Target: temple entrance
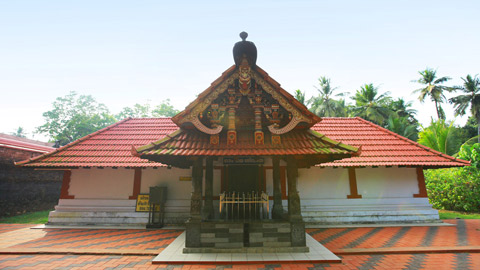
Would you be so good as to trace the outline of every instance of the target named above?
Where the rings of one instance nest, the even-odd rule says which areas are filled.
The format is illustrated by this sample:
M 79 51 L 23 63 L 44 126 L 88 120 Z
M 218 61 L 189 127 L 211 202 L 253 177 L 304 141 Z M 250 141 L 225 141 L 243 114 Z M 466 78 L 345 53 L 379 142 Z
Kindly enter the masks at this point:
M 227 169 L 227 181 L 225 191 L 220 196 L 220 208 L 221 218 L 225 220 L 255 220 L 268 219 L 269 214 L 268 199 L 268 195 L 262 192 L 263 188 L 261 176 L 261 166 L 257 165 L 230 165 Z
M 227 172 L 227 180 L 226 191 L 229 192 L 249 193 L 253 191 L 256 192 L 260 192 L 262 188 L 259 184 L 260 180 L 260 166 L 256 165 L 229 165 Z

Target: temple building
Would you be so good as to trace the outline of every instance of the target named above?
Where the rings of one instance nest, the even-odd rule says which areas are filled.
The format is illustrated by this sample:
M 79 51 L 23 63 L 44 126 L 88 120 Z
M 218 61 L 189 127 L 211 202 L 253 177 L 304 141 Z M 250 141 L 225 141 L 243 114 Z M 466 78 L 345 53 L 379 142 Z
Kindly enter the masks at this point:
M 406 222 L 439 222 L 438 212 L 429 205 L 423 174 L 423 169 L 467 166 L 469 162 L 451 157 L 428 148 L 360 118 L 320 118 L 309 111 L 256 64 L 257 50 L 254 44 L 246 39 L 246 33 L 241 33 L 242 41 L 236 43 L 233 50 L 235 64 L 229 68 L 179 114 L 171 118 L 128 118 L 47 154 L 17 163 L 20 166 L 64 171 L 60 200 L 55 210 L 50 213 L 49 224 L 117 224 L 145 225 L 149 219 L 148 212 L 138 210 L 138 197 L 149 193 L 151 187 L 159 186 L 167 188 L 165 207 L 165 224 L 186 224 L 186 246 L 192 253 L 197 248 L 290 247 L 301 250 L 305 245 L 305 227 L 321 224 Z M 227 242 L 204 238 L 211 230 L 229 229 Z

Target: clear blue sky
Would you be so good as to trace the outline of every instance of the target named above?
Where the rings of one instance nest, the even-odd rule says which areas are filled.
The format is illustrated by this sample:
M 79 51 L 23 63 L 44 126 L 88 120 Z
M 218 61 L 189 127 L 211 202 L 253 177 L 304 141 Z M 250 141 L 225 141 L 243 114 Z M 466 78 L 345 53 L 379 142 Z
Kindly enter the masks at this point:
M 437 75 L 453 77 L 450 85 L 461 84 L 460 76 L 480 74 L 480 15 L 480 1 L 198 1 L 14 1 L 0 0 L 0 132 L 11 133 L 20 125 L 30 133 L 43 122 L 42 113 L 50 109 L 53 101 L 73 90 L 81 94 L 89 94 L 108 106 L 113 113 L 119 112 L 122 107 L 149 101 L 152 105 L 168 98 L 175 107 L 182 109 L 233 63 L 231 51 L 240 31 L 247 31 L 258 49 L 258 64 L 291 93 L 296 89 L 304 90 L 309 98 L 316 93 L 317 78 L 323 76 L 330 77 L 334 86 L 338 86 L 340 91 L 353 93 L 361 84 L 372 83 L 380 86 L 380 92 L 390 91 L 393 96 L 413 101 L 421 122 L 427 125 L 431 116 L 435 116 L 433 104 L 428 101 L 422 106 L 411 92 L 421 86 L 411 81 L 419 77 L 418 71 L 430 67 L 438 70 Z M 449 119 L 454 119 L 450 105 L 444 105 Z M 465 119 L 457 119 L 458 124 L 463 123 Z M 38 140 L 44 137 L 35 135 Z

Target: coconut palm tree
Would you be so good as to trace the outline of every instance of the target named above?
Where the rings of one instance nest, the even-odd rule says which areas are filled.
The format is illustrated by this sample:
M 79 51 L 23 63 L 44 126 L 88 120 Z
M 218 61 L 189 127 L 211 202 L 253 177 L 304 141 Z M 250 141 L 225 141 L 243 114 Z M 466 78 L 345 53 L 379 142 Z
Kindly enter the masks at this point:
M 427 67 L 426 69 L 418 73 L 422 76 L 417 80 L 415 82 L 426 85 L 426 87 L 415 90 L 414 93 L 420 93 L 418 99 L 423 103 L 426 97 L 429 96 L 431 100 L 435 103 L 436 111 L 438 119 L 445 119 L 445 114 L 440 104 L 446 100 L 446 98 L 443 91 L 452 91 L 453 88 L 441 85 L 443 83 L 451 79 L 448 77 L 443 77 L 437 78 L 436 71 Z
M 391 114 L 386 122 L 386 124 L 385 128 L 400 135 L 409 139 L 415 141 L 418 139 L 418 124 L 416 123 L 412 123 L 408 117 L 404 117 L 393 114 Z
M 312 104 L 310 110 L 317 115 L 327 117 L 344 116 L 346 115 L 345 102 L 341 100 L 337 100 L 332 97 L 339 97 L 344 95 L 344 93 L 334 93 L 337 87 L 332 87 L 329 78 L 325 77 L 319 77 L 319 82 L 320 88 L 316 87 L 318 91 L 318 96 L 311 98 L 308 103 Z
M 400 117 L 404 117 L 408 119 L 410 123 L 416 123 L 418 122 L 415 116 L 417 112 L 418 111 L 412 108 L 412 103 L 411 101 L 407 102 L 403 98 L 399 98 L 395 100 L 392 100 L 388 107 Z
M 388 96 L 389 92 L 379 95 L 378 92 L 378 87 L 375 87 L 372 83 L 366 84 L 360 87 L 360 89 L 356 91 L 355 96 L 351 98 L 355 101 L 353 109 L 353 115 L 358 116 L 382 126 L 385 121 L 392 112 L 390 108 L 388 108 L 388 104 L 391 100 L 391 97 Z
M 306 106 L 307 104 L 305 102 L 305 92 L 302 92 L 302 91 L 298 89 L 296 90 L 295 91 L 294 97 L 301 103 Z
M 458 115 L 464 115 L 469 106 L 473 117 L 475 118 L 478 125 L 477 136 L 480 134 L 480 80 L 477 76 L 473 77 L 470 75 L 468 75 L 464 78 L 460 78 L 464 81 L 463 86 L 458 86 L 454 88 L 460 90 L 466 94 L 462 95 L 459 95 L 448 100 L 454 104 L 455 112 Z M 480 143 L 480 136 L 479 136 L 478 140 Z
M 448 124 L 442 119 L 435 121 L 431 118 L 431 124 L 427 127 L 422 126 L 422 130 L 419 133 L 418 143 L 438 151 L 444 153 L 451 155 L 455 153 L 459 149 L 454 146 L 454 139 L 455 128 L 452 123 Z

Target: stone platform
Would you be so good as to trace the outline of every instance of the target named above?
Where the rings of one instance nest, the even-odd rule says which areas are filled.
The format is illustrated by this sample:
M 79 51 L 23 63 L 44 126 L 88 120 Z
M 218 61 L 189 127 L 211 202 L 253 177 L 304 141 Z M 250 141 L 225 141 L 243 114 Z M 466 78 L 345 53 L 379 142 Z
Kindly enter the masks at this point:
M 261 252 L 265 253 L 274 252 L 308 252 L 308 248 L 305 244 L 305 226 L 303 222 L 295 222 L 272 220 L 259 220 L 255 221 L 219 221 L 187 222 L 186 235 L 186 246 L 182 252 L 187 253 L 257 253 Z
M 342 260 L 306 233 L 306 241 L 309 251 L 304 253 L 290 252 L 268 252 L 263 249 L 261 253 L 256 253 L 256 248 L 244 249 L 248 252 L 236 253 L 207 253 L 202 254 L 196 253 L 183 253 L 185 246 L 185 232 L 180 235 L 151 262 L 154 264 L 230 264 L 246 262 L 251 263 L 277 263 L 281 262 L 286 263 L 340 263 Z

